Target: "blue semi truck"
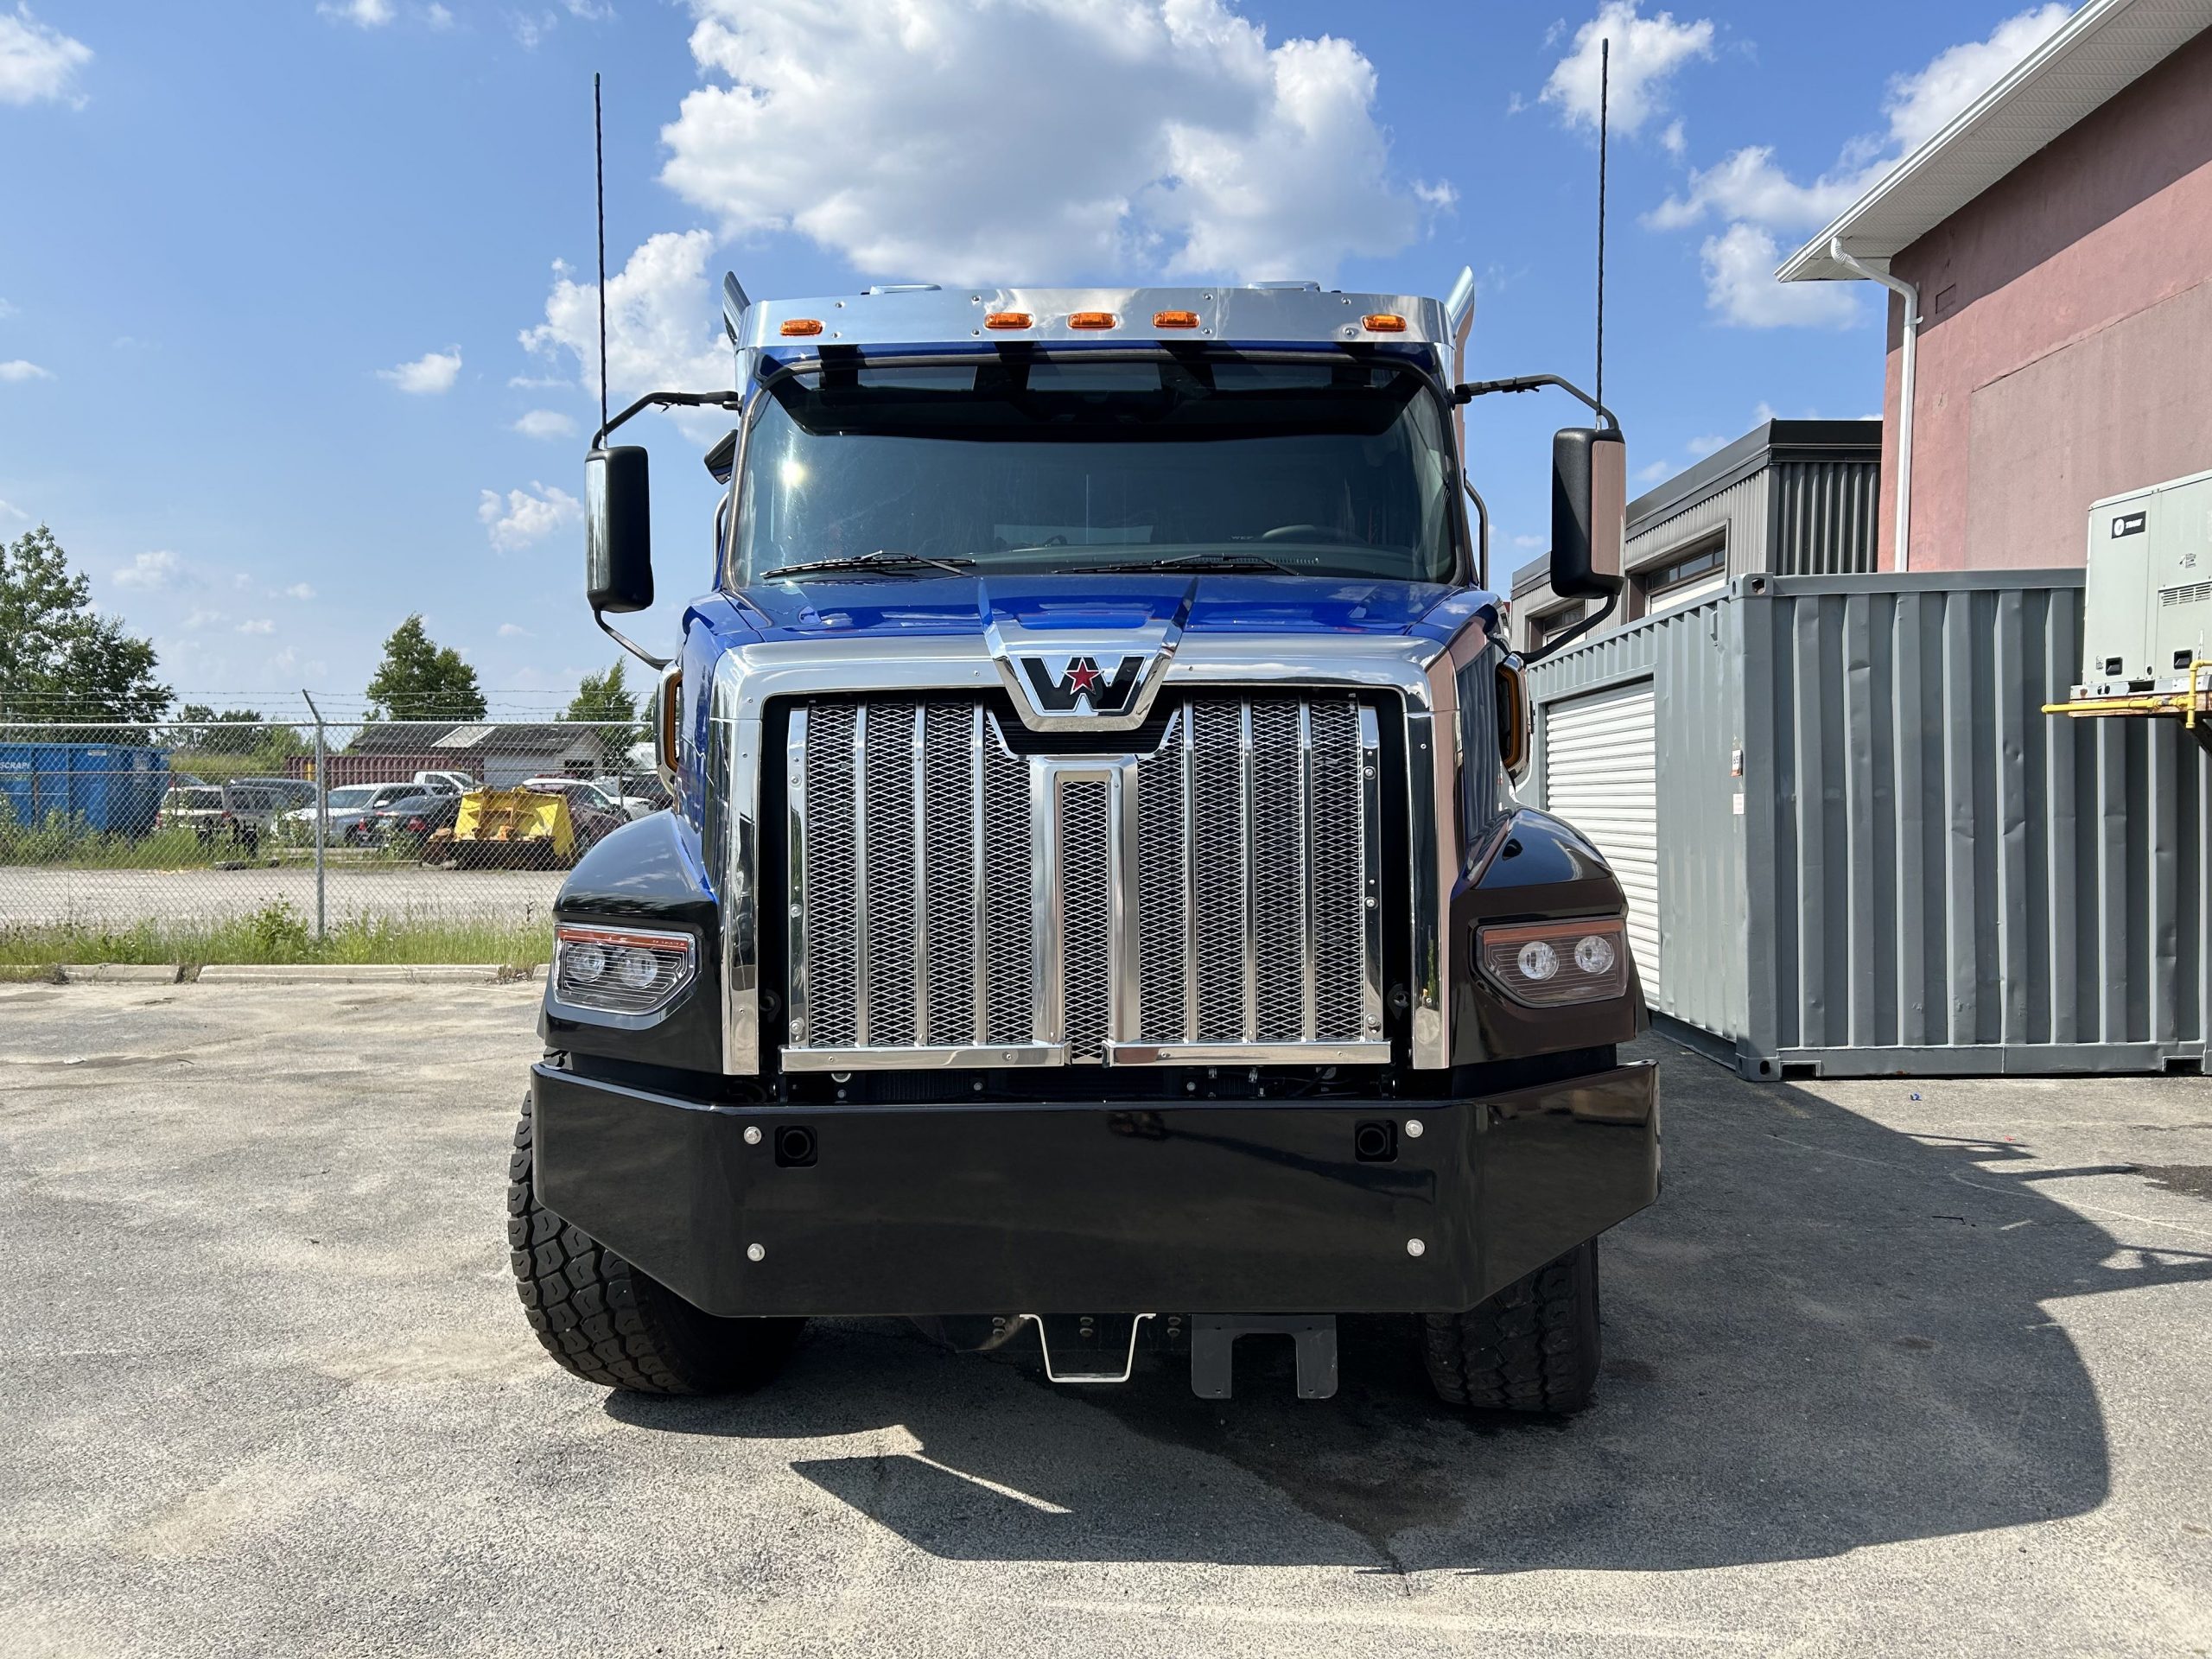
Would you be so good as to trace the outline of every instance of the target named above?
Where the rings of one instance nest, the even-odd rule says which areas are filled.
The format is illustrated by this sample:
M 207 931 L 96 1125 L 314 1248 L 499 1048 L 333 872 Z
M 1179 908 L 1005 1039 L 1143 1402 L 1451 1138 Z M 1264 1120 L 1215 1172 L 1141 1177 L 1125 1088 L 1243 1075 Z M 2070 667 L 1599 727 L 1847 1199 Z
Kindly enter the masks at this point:
M 1058 1382 L 1126 1381 L 1143 1351 L 1182 1357 L 1201 1395 L 1227 1396 L 1238 1337 L 1291 1337 L 1301 1395 L 1334 1392 L 1338 1314 L 1402 1314 L 1441 1397 L 1471 1407 L 1563 1413 L 1589 1402 L 1599 1365 L 1597 1236 L 1656 1196 L 1660 1124 L 1654 1071 L 1616 1052 L 1647 1025 L 1618 882 L 1588 839 L 1516 799 L 1526 704 L 1462 467 L 1458 410 L 1471 397 L 1565 381 L 1459 382 L 1473 284 L 1465 275 L 1448 302 L 1283 283 L 1196 289 L 879 288 L 842 298 L 755 302 L 725 279 L 734 391 L 655 392 L 605 424 L 588 459 L 588 589 L 600 623 L 653 601 L 646 452 L 608 437 L 646 407 L 726 410 L 732 429 L 705 457 L 722 491 L 673 661 L 623 642 L 660 669 L 658 750 L 677 808 L 620 828 L 590 851 L 562 889 L 536 1066 L 510 1170 L 512 1259 L 528 1318 L 556 1362 L 603 1386 L 681 1394 L 743 1389 L 772 1375 L 808 1317 L 904 1317 L 959 1350 L 1021 1349 Z M 1604 410 L 1554 440 L 1553 585 L 1562 594 L 1617 590 L 1625 476 L 1619 429 Z

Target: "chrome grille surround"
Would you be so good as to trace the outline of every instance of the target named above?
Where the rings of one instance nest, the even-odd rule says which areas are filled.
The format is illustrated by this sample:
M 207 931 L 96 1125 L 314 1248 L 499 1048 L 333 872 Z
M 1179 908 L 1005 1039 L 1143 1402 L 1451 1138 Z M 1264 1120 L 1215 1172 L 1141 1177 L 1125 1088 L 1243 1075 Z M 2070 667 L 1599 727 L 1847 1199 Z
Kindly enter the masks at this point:
M 1161 689 L 1188 695 L 1231 688 L 1332 696 L 1351 692 L 1378 696 L 1395 730 L 1402 710 L 1405 766 L 1389 784 L 1391 820 L 1402 824 L 1409 861 L 1409 954 L 1404 1034 L 1416 1070 L 1449 1065 L 1451 953 L 1446 947 L 1450 897 L 1481 826 L 1468 824 L 1459 768 L 1459 674 L 1478 658 L 1496 652 L 1484 596 L 1471 590 L 1441 602 L 1421 632 L 1306 637 L 1225 632 L 1185 637 L 1160 679 Z M 804 948 L 804 918 L 790 915 L 788 892 L 760 893 L 766 836 L 784 834 L 784 813 L 764 822 L 768 771 L 785 776 L 791 764 L 781 745 L 768 742 L 771 709 L 867 687 L 916 699 L 974 699 L 1007 683 L 986 639 L 966 634 L 733 640 L 712 652 L 712 671 L 688 679 L 701 702 L 683 743 L 702 745 L 701 851 L 721 909 L 721 1067 L 727 1075 L 752 1077 L 762 1071 L 762 905 L 779 906 L 790 952 Z M 1014 1021 L 1007 998 L 990 1003 L 993 1064 L 1041 1064 L 1052 1056 L 1020 1043 L 1033 1024 Z M 990 955 L 1031 957 L 1030 913 L 993 904 L 985 912 Z M 1027 846 L 1016 856 L 995 839 L 985 845 L 988 881 L 1030 880 Z M 1020 788 L 1026 781 L 1026 763 L 985 748 L 986 789 Z M 1124 648 L 1126 630 L 1062 632 L 1056 648 L 1115 652 Z M 903 1064 L 967 1064 L 968 1050 L 907 1051 Z M 790 799 L 804 803 L 804 778 L 790 776 Z M 1500 800 L 1511 804 L 1510 781 L 1499 780 Z M 1380 915 L 1370 912 L 1370 931 L 1380 934 Z
M 1380 727 L 1376 713 L 1351 697 L 1205 694 L 1173 709 L 1157 747 L 1135 754 L 1015 756 L 995 712 L 981 700 L 804 702 L 791 718 L 792 927 L 787 1069 L 803 1071 L 944 1065 L 1387 1062 L 1380 980 Z

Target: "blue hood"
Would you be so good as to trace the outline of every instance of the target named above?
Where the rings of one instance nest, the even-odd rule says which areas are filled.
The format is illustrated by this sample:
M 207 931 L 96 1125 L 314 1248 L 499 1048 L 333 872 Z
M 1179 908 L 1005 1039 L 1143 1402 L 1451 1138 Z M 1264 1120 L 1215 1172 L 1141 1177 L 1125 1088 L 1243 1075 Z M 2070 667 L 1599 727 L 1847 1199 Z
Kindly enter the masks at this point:
M 1495 618 L 1500 601 L 1485 590 L 1405 582 L 1256 575 L 943 575 L 916 579 L 868 575 L 785 581 L 744 589 L 736 601 L 703 601 L 694 608 L 718 633 L 749 632 L 763 639 L 818 641 L 840 637 L 980 634 L 995 617 L 1013 621 L 1032 634 L 1060 628 L 1095 634 L 1118 627 L 1141 628 L 1172 619 L 1189 599 L 1185 634 L 1256 632 L 1313 636 L 1342 633 L 1428 636 L 1444 641 L 1486 609 Z

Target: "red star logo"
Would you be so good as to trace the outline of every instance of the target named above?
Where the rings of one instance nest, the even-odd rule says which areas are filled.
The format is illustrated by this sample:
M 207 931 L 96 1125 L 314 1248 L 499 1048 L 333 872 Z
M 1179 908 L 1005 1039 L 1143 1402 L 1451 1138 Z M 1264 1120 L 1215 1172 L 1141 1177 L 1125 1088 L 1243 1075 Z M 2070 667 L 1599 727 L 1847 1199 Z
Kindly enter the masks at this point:
M 1071 665 L 1066 677 L 1067 683 L 1073 693 L 1079 696 L 1090 694 L 1103 677 L 1089 659 L 1078 659 Z

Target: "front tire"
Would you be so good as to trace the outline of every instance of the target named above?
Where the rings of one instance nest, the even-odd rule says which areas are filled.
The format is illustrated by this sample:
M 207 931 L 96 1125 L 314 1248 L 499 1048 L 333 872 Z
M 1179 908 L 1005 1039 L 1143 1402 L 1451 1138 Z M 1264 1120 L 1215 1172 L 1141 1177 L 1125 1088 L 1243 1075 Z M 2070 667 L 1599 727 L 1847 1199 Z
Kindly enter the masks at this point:
M 1601 1356 L 1599 1316 L 1598 1241 L 1593 1237 L 1463 1313 L 1422 1315 L 1423 1356 L 1432 1384 L 1443 1401 L 1472 1408 L 1559 1415 L 1579 1412 L 1592 1402 Z
M 534 1192 L 533 1103 L 525 1096 L 510 1160 L 508 1202 L 511 1262 L 528 1321 L 553 1360 L 580 1377 L 611 1389 L 658 1395 L 716 1395 L 755 1387 L 776 1375 L 791 1351 L 804 1321 L 797 1319 L 721 1319 L 704 1313 L 537 1202 Z

